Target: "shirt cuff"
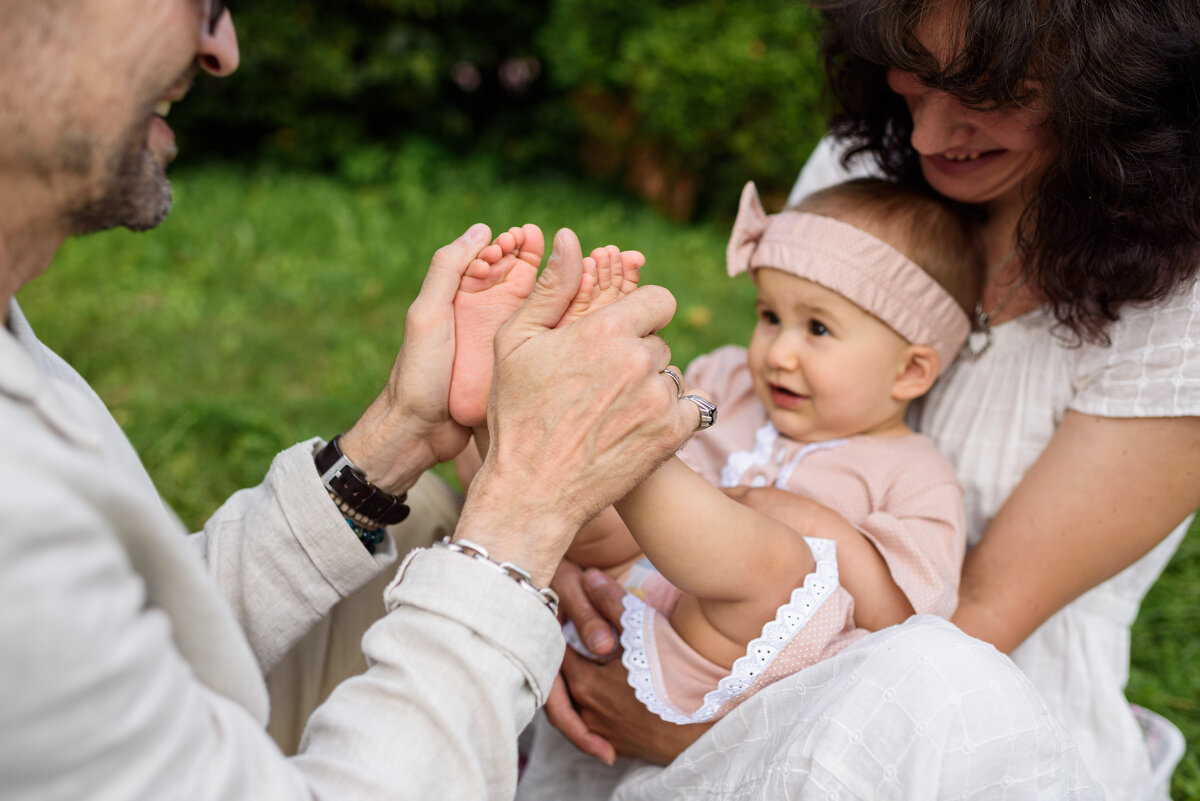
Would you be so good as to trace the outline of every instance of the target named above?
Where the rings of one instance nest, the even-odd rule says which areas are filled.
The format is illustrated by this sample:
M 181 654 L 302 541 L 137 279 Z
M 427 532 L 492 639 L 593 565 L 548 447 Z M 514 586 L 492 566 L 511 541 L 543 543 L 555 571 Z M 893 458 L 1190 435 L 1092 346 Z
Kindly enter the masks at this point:
M 558 620 L 533 592 L 521 587 L 510 577 L 479 561 L 448 550 L 422 549 L 409 554 L 385 592 L 385 603 L 389 612 L 401 605 L 409 605 L 456 621 L 504 653 L 523 673 L 539 706 L 544 703 L 560 666 L 565 644 Z
M 325 580 L 343 596 L 351 595 L 396 559 L 396 549 L 391 537 L 385 537 L 373 555 L 366 549 L 342 516 L 321 481 L 313 460 L 313 447 L 319 440 L 313 439 L 294 445 L 277 455 L 268 474 L 268 481 L 278 500 L 293 536 Z

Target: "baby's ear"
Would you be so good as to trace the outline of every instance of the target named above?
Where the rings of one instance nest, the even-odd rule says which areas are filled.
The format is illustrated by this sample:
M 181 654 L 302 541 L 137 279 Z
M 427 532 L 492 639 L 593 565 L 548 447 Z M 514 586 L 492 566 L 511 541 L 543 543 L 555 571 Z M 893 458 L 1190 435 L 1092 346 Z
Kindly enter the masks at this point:
M 903 352 L 892 394 L 893 399 L 899 401 L 911 401 L 925 394 L 930 388 L 938 376 L 940 367 L 939 356 L 934 348 L 924 345 L 910 345 Z

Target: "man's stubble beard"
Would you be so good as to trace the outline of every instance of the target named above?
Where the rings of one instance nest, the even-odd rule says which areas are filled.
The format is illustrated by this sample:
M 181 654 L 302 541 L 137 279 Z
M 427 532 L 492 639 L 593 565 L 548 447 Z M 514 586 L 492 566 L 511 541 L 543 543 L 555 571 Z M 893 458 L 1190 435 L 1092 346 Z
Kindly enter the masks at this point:
M 163 168 L 157 163 L 146 144 L 146 130 L 144 124 L 126 138 L 127 145 L 109 172 L 111 177 L 101 195 L 85 202 L 69 213 L 73 234 L 80 235 L 120 227 L 135 231 L 150 230 L 163 222 L 172 207 L 172 190 Z

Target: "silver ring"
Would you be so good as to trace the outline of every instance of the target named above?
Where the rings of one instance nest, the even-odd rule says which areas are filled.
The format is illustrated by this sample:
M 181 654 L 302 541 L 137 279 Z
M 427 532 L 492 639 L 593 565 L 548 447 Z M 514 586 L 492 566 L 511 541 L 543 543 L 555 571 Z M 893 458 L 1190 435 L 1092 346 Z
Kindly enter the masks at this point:
M 696 430 L 698 431 L 706 429 L 710 427 L 716 422 L 717 416 L 717 406 L 710 401 L 698 395 L 691 394 L 682 396 L 681 400 L 685 400 L 690 401 L 698 407 L 700 412 L 700 419 Z
M 677 399 L 681 399 L 683 397 L 684 387 L 682 377 L 674 370 L 669 367 L 660 372 L 671 378 L 677 387 Z

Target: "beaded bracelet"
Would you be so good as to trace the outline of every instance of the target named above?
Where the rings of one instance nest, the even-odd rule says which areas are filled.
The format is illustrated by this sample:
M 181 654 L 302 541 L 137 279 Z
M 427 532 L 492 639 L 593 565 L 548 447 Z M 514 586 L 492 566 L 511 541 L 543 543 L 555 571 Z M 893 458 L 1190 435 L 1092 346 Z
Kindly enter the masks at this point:
M 371 530 L 381 530 L 385 528 L 385 525 L 362 514 L 349 507 L 344 500 L 331 491 L 329 491 L 329 496 L 334 502 L 343 516 L 357 525 L 363 528 Z
M 374 554 L 378 545 L 383 541 L 385 534 L 385 526 L 362 515 L 351 509 L 337 496 L 333 492 L 329 492 L 329 496 L 334 502 L 343 518 L 359 540 L 370 554 Z
M 370 554 L 374 554 L 377 546 L 383 541 L 385 534 L 384 528 L 374 529 L 366 528 L 346 516 L 345 520 L 359 540 Z
M 432 545 L 471 557 L 490 566 L 513 579 L 521 587 L 536 595 L 557 618 L 559 603 L 559 598 L 556 592 L 548 587 L 539 589 L 533 584 L 531 575 L 523 569 L 509 562 L 498 563 L 493 560 L 484 546 L 465 539 L 452 540 L 448 536 Z

